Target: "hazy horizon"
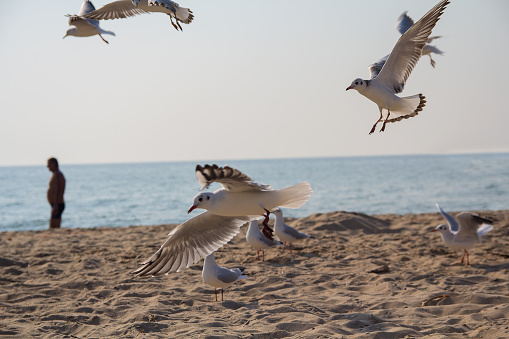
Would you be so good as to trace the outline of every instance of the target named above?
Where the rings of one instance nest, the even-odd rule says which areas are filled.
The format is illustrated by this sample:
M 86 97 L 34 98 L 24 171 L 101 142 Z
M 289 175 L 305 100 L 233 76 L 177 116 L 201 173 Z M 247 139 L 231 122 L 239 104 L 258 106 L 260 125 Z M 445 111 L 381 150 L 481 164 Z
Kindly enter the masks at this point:
M 397 19 L 405 10 L 415 22 L 435 5 L 439 0 L 412 1 L 400 0 L 351 2 L 326 0 L 311 3 L 301 0 L 269 2 L 187 0 L 178 2 L 194 12 L 195 20 L 177 33 L 166 15 L 157 13 L 125 19 L 100 21 L 101 28 L 115 32 L 116 36 L 106 36 L 109 46 L 98 37 L 63 37 L 69 26 L 65 14 L 77 14 L 83 1 L 57 0 L 49 2 L 6 2 L 0 16 L 0 166 L 44 165 L 49 157 L 56 156 L 62 164 L 83 164 L 191 161 L 203 162 L 212 159 L 262 159 L 307 158 L 420 154 L 509 153 L 509 109 L 505 101 L 509 69 L 504 66 L 509 55 L 509 20 L 509 2 L 501 0 L 477 1 L 451 1 L 431 34 L 444 36 L 432 42 L 445 54 L 433 56 L 437 68 L 431 67 L 428 56 L 422 57 L 413 71 L 401 96 L 424 94 L 428 102 L 418 117 L 387 125 L 385 133 L 367 134 L 379 115 L 376 105 L 355 91 L 344 91 L 354 78 L 368 78 L 368 66 L 390 52 L 400 36 L 395 27 Z M 94 7 L 99 8 L 109 2 L 93 0 Z

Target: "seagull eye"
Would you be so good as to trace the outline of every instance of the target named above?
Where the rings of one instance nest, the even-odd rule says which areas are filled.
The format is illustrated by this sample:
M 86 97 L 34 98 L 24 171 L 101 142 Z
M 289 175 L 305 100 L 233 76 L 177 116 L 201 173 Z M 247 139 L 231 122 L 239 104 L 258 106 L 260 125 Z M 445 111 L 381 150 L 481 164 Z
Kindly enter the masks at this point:
M 355 85 L 358 85 L 358 82 L 355 82 Z
M 204 199 L 200 197 L 200 198 L 197 200 L 201 202 L 201 201 Z
M 207 196 L 207 200 L 210 200 L 210 198 L 211 197 Z

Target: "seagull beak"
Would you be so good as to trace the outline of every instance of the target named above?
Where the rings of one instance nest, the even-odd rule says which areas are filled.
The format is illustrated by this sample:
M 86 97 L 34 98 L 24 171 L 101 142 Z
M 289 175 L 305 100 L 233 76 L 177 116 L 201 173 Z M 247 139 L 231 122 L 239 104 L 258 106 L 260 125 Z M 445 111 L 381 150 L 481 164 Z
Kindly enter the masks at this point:
M 434 229 L 432 230 L 430 231 L 432 232 L 436 232 L 438 230 Z
M 188 210 L 188 214 L 193 211 L 193 210 L 197 208 L 197 205 L 195 205 L 191 206 L 192 207 Z
M 354 89 L 352 88 L 354 87 L 350 86 L 346 88 L 346 92 L 347 91 L 351 89 Z

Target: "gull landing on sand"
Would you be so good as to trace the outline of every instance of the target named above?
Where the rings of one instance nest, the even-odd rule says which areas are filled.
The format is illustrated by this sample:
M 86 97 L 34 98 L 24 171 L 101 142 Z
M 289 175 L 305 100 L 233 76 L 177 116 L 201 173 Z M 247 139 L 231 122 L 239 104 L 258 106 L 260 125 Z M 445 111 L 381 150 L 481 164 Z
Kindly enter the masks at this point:
M 438 226 L 430 232 L 440 232 L 445 245 L 456 250 L 463 250 L 463 255 L 461 261 L 463 265 L 465 256 L 467 259 L 466 265 L 469 265 L 469 255 L 468 251 L 481 241 L 481 237 L 493 229 L 492 221 L 473 213 L 466 212 L 462 212 L 457 215 L 456 219 L 441 209 L 437 203 L 436 205 L 439 211 L 447 221 L 449 227 L 443 224 Z
M 286 242 L 289 242 L 290 253 L 292 253 L 291 243 L 297 241 L 301 241 L 301 240 L 310 238 L 310 236 L 304 233 L 298 231 L 285 223 L 284 220 L 282 210 L 278 208 L 272 212 L 275 216 L 275 233 L 278 238 L 284 242 L 283 252 L 286 246 Z
M 109 44 L 108 40 L 105 40 L 101 34 L 107 34 L 115 36 L 115 33 L 101 29 L 97 20 L 90 20 L 82 17 L 85 15 L 95 10 L 95 8 L 91 1 L 85 0 L 82 5 L 80 11 L 78 15 L 69 15 L 69 25 L 74 27 L 69 28 L 63 38 L 68 36 L 85 37 L 96 35 L 100 36 L 100 37 L 105 43 Z
M 271 247 L 278 246 L 282 245 L 280 241 L 268 239 L 260 230 L 258 225 L 258 220 L 254 220 L 250 222 L 248 230 L 246 234 L 246 240 L 249 245 L 257 250 L 257 261 L 261 260 L 259 254 L 261 249 L 262 253 L 262 257 L 264 262 L 264 253 L 265 249 L 269 249 Z
M 100 20 L 106 20 L 124 18 L 146 13 L 155 13 L 157 12 L 167 14 L 170 18 L 171 23 L 176 30 L 183 31 L 180 22 L 187 24 L 191 23 L 194 17 L 190 9 L 181 7 L 177 3 L 170 0 L 119 0 L 110 3 L 88 14 L 84 15 L 87 19 Z
M 225 300 L 224 299 L 223 294 L 224 288 L 231 286 L 234 282 L 248 278 L 248 276 L 243 275 L 243 272 L 239 268 L 229 269 L 221 267 L 216 263 L 215 259 L 214 252 L 204 258 L 204 264 L 202 273 L 202 277 L 205 283 L 215 288 L 215 298 L 217 303 L 217 288 L 221 288 L 221 301 Z
M 433 36 L 428 38 L 424 46 L 421 55 L 428 55 L 430 59 L 430 62 L 433 68 L 435 68 L 436 62 L 432 59 L 431 53 L 441 55 L 444 53 L 435 46 L 429 44 L 436 39 L 441 38 L 441 36 Z M 401 33 L 399 34 L 404 34 L 414 23 L 412 19 L 408 16 L 406 10 L 398 19 L 398 21 L 396 25 L 396 29 Z
M 312 192 L 310 185 L 306 182 L 281 190 L 269 190 L 269 186 L 255 183 L 246 175 L 235 169 L 227 166 L 207 165 L 203 167 L 199 165 L 196 168 L 196 176 L 203 189 L 213 182 L 221 183 L 224 187 L 215 192 L 201 193 L 194 198 L 193 206 L 189 209 L 188 213 L 197 208 L 202 208 L 208 210 L 188 220 L 174 228 L 165 242 L 149 259 L 141 264 L 143 266 L 132 272 L 137 276 L 160 275 L 179 271 L 197 262 L 201 257 L 205 257 L 220 248 L 238 234 L 241 226 L 248 222 L 257 219 L 267 210 L 271 210 L 279 206 L 285 206 L 289 208 L 299 208 L 308 200 Z
M 418 115 L 425 105 L 425 98 L 422 94 L 406 97 L 399 97 L 395 94 L 402 92 L 407 79 L 415 66 L 432 31 L 449 2 L 448 0 L 442 0 L 402 35 L 394 47 L 390 55 L 383 58 L 369 67 L 371 75 L 371 80 L 355 79 L 346 90 L 354 89 L 378 105 L 380 113 L 380 117 L 373 126 L 369 134 L 374 132 L 378 123 L 384 120 L 380 132 L 384 131 L 386 124 L 399 121 Z

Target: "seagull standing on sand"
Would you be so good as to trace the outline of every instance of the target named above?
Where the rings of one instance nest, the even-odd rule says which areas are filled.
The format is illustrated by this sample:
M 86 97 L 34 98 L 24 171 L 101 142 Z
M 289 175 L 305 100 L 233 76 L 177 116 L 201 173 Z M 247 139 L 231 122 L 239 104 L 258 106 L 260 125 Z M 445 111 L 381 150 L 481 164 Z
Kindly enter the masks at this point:
M 437 208 L 447 221 L 449 227 L 443 224 L 438 226 L 430 232 L 440 232 L 445 245 L 452 249 L 464 251 L 461 261 L 462 265 L 466 254 L 467 260 L 466 265 L 469 265 L 469 255 L 468 251 L 481 241 L 481 237 L 493 229 L 492 221 L 473 213 L 466 212 L 462 212 L 457 215 L 456 219 L 441 209 L 439 205 L 436 204 Z
M 217 303 L 217 288 L 221 288 L 221 301 L 224 301 L 223 294 L 224 288 L 231 286 L 234 282 L 248 278 L 248 276 L 243 275 L 243 272 L 239 268 L 229 269 L 221 267 L 216 263 L 215 259 L 214 252 L 209 255 L 205 257 L 203 269 L 202 273 L 202 277 L 205 283 L 215 288 L 215 297 Z
M 181 7 L 177 3 L 170 0 L 117 0 L 119 1 L 114 1 L 104 6 L 99 9 L 85 15 L 85 18 L 97 20 L 107 20 L 131 17 L 139 14 L 160 12 L 169 15 L 172 24 L 176 30 L 182 30 L 180 22 L 187 24 L 191 23 L 194 17 L 190 9 Z
M 144 262 L 141 267 L 132 272 L 138 276 L 157 275 L 180 271 L 198 261 L 200 257 L 205 257 L 220 248 L 238 234 L 241 226 L 248 222 L 259 218 L 265 214 L 267 220 L 271 210 L 279 206 L 290 208 L 298 208 L 308 201 L 312 192 L 310 184 L 305 182 L 280 190 L 270 190 L 270 186 L 254 183 L 250 177 L 236 169 L 226 166 L 208 165 L 202 166 L 196 165 L 196 176 L 203 189 L 207 187 L 213 182 L 219 182 L 224 187 L 214 192 L 206 192 L 198 194 L 194 199 L 193 204 L 188 213 L 197 208 L 208 210 L 190 219 L 179 225 L 169 233 L 169 237 L 154 255 Z M 264 230 L 266 236 L 271 235 L 272 231 L 265 223 Z
M 428 38 L 424 46 L 422 51 L 422 55 L 428 55 L 430 59 L 430 62 L 433 68 L 435 68 L 435 62 L 432 58 L 431 53 L 439 54 L 440 56 L 444 53 L 435 46 L 429 44 L 435 39 L 441 38 L 441 36 L 433 36 Z M 398 19 L 396 27 L 399 32 L 403 35 L 414 23 L 412 19 L 408 16 L 406 10 Z
M 68 36 L 87 37 L 95 35 L 99 35 L 102 40 L 109 45 L 109 42 L 103 38 L 101 34 L 107 34 L 115 36 L 115 33 L 101 29 L 97 20 L 90 20 L 82 17 L 85 15 L 95 10 L 95 8 L 91 1 L 85 0 L 82 5 L 80 11 L 78 15 L 69 15 L 69 25 L 74 27 L 69 28 L 63 38 Z
M 380 113 L 380 117 L 373 126 L 369 134 L 374 133 L 377 123 L 384 120 L 380 131 L 384 131 L 387 122 L 392 123 L 415 116 L 422 110 L 426 103 L 425 98 L 422 94 L 406 97 L 399 97 L 395 94 L 402 92 L 406 81 L 421 55 L 427 40 L 450 0 L 443 0 L 433 8 L 403 34 L 394 47 L 390 55 L 370 66 L 371 80 L 355 79 L 346 90 L 354 89 L 378 105 Z M 385 60 L 382 68 L 380 62 Z
M 289 242 L 290 253 L 292 253 L 291 243 L 297 241 L 301 241 L 301 240 L 310 238 L 310 236 L 304 233 L 300 232 L 288 225 L 284 221 L 283 214 L 282 210 L 278 208 L 272 212 L 275 216 L 275 225 L 274 227 L 276 236 L 284 243 L 283 252 L 286 246 L 286 242 Z
M 250 222 L 248 230 L 246 234 L 246 240 L 248 244 L 257 250 L 257 260 L 260 260 L 259 255 L 260 249 L 262 252 L 263 262 L 264 260 L 264 250 L 274 246 L 280 246 L 282 242 L 278 241 L 269 239 L 260 231 L 258 224 L 258 220 L 254 220 Z

